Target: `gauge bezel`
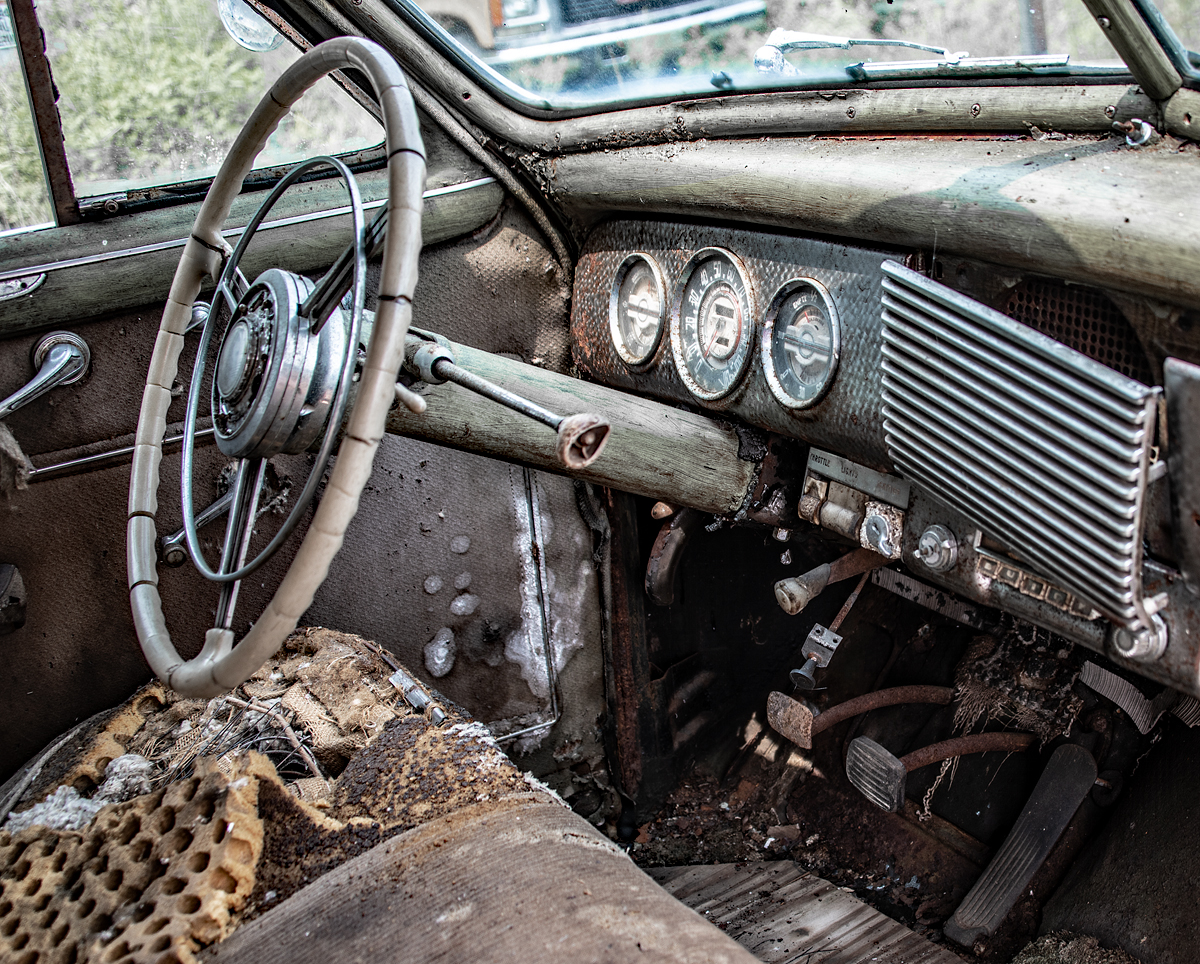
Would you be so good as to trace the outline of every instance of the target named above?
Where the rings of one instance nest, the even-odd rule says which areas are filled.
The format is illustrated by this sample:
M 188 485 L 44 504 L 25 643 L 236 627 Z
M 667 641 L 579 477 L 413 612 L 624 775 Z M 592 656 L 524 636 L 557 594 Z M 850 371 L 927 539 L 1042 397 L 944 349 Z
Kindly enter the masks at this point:
M 670 316 L 670 343 L 675 366 L 688 391 L 699 400 L 710 402 L 726 398 L 738 389 L 743 382 L 754 354 L 755 330 L 757 326 L 757 304 L 753 287 L 750 282 L 748 272 L 741 258 L 730 250 L 719 247 L 705 247 L 695 252 L 688 261 L 675 287 Z M 727 386 L 718 391 L 702 388 L 687 366 L 682 333 L 682 311 L 684 294 L 696 270 L 705 262 L 716 257 L 725 258 L 734 268 L 745 292 L 746 304 L 745 323 L 746 329 L 735 353 L 740 357 L 733 368 L 733 374 Z
M 839 316 L 834 301 L 827 288 L 817 280 L 807 277 L 796 277 L 785 282 L 776 292 L 772 299 L 764 321 L 760 342 L 760 352 L 763 369 L 769 387 L 776 400 L 785 407 L 794 410 L 801 410 L 814 406 L 829 392 L 839 367 L 841 351 L 841 329 Z M 773 354 L 773 341 L 777 319 L 784 304 L 802 288 L 810 288 L 817 293 L 823 304 L 830 324 L 831 340 L 831 359 L 822 384 L 816 393 L 809 398 L 799 399 L 786 390 L 776 369 Z
M 669 290 L 664 272 L 656 260 L 645 252 L 638 251 L 628 254 L 617 268 L 610 291 L 609 306 L 610 338 L 622 362 L 629 368 L 635 370 L 644 370 L 652 364 L 658 353 L 666 326 Z M 645 262 L 649 267 L 659 287 L 660 303 L 658 321 L 652 345 L 643 357 L 637 357 L 628 347 L 621 332 L 619 320 L 619 295 L 621 286 L 634 265 L 640 261 Z

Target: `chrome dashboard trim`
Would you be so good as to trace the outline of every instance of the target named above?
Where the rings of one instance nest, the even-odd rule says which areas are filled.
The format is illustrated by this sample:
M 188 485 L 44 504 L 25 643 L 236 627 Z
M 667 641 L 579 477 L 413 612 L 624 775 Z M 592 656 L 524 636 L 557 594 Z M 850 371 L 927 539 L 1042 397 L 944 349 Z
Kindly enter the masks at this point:
M 180 238 L 151 244 L 137 246 L 55 262 L 27 266 L 0 272 L 0 282 L 22 277 L 64 270 L 81 266 L 113 261 L 146 254 L 183 247 L 188 238 Z M 342 216 L 351 212 L 347 205 L 311 213 L 287 217 L 265 222 L 259 228 L 260 232 Z M 497 182 L 493 176 L 486 176 L 468 181 L 429 190 L 422 195 L 426 201 L 486 186 Z M 364 210 L 374 210 L 385 206 L 387 198 L 382 198 L 364 203 Z M 222 236 L 229 239 L 240 237 L 244 227 L 235 227 L 223 231 Z
M 1147 627 L 1160 604 L 1144 597 L 1142 585 L 1142 526 L 1160 388 L 1145 386 L 980 303 L 896 263 L 883 262 L 883 425 L 890 457 L 902 474 L 957 510 L 1057 584 L 1091 604 L 1112 621 L 1131 630 Z

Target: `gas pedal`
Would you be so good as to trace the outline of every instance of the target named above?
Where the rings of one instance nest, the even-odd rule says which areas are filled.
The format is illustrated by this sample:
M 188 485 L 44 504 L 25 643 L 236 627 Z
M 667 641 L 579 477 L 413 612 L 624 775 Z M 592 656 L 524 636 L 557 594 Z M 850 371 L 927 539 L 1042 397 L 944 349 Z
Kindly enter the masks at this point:
M 943 929 L 944 935 L 962 946 L 971 947 L 979 937 L 991 935 L 1002 922 L 1044 861 L 1093 785 L 1097 775 L 1096 761 L 1087 750 L 1074 744 L 1064 744 L 1053 753 L 1018 820 L 988 866 Z

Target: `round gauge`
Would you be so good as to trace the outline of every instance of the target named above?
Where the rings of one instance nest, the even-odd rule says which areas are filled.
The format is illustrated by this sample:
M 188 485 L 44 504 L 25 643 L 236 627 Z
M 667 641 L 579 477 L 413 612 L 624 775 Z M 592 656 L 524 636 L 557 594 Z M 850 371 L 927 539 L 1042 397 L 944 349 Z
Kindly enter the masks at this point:
M 744 272 L 734 255 L 720 249 L 710 248 L 699 251 L 689 262 L 672 313 L 671 342 L 675 362 L 688 389 L 700 399 L 713 400 L 725 396 L 735 388 L 749 361 L 753 339 L 754 303 Z
M 651 359 L 660 341 L 665 313 L 665 284 L 660 270 L 653 260 L 643 254 L 633 254 L 626 258 L 617 271 L 610 298 L 610 326 L 613 343 L 624 362 L 631 367 L 643 366 Z
M 761 342 L 762 359 L 768 383 L 778 402 L 790 408 L 805 408 L 819 400 L 833 380 L 840 354 L 840 330 L 836 310 L 826 289 L 817 282 L 805 279 L 790 281 L 778 291 L 767 314 Z

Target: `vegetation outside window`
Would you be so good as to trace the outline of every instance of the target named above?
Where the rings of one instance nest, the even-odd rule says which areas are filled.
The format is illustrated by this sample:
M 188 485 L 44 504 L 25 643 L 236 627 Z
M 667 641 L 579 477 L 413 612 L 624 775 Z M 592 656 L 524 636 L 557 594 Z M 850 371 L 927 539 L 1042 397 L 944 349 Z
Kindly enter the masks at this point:
M 201 178 L 214 174 L 243 122 L 262 95 L 299 53 L 290 43 L 261 53 L 242 48 L 228 35 L 218 15 L 216 0 L 42 0 L 37 9 L 59 98 L 66 151 L 77 196 L 86 197 Z M 383 133 L 376 121 L 328 78 L 306 96 L 272 136 L 259 159 L 259 166 L 282 165 L 320 153 L 341 153 L 364 149 L 379 143 Z
M 7 4 L 0 0 L 0 138 L 6 146 L 0 154 L 0 232 L 42 225 L 53 221 L 53 214 L 41 161 L 14 30 Z

